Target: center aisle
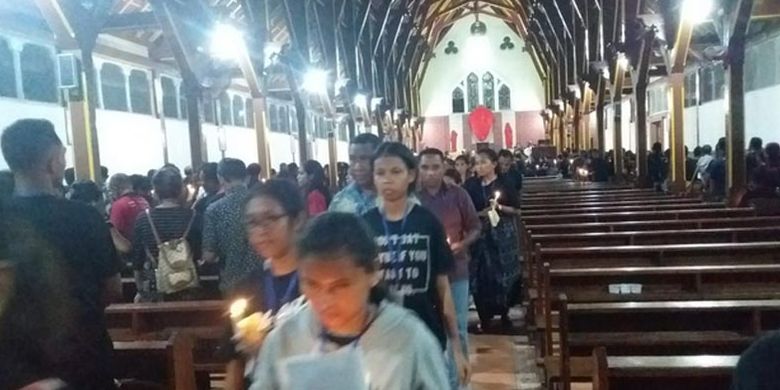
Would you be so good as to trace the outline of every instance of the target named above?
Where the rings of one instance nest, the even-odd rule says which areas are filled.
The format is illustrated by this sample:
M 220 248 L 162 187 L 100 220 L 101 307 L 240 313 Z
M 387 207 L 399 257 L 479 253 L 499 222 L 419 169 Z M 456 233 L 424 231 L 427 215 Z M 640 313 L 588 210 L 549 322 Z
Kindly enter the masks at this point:
M 515 308 L 509 313 L 515 325 L 512 331 L 506 334 L 469 334 L 470 350 L 470 358 L 473 370 L 471 390 L 526 390 L 541 389 L 541 383 L 535 362 L 536 353 L 533 346 L 529 342 L 528 336 L 521 334 L 520 326 L 522 314 L 521 310 Z M 477 313 L 472 312 L 473 317 L 470 322 L 474 324 L 478 323 Z

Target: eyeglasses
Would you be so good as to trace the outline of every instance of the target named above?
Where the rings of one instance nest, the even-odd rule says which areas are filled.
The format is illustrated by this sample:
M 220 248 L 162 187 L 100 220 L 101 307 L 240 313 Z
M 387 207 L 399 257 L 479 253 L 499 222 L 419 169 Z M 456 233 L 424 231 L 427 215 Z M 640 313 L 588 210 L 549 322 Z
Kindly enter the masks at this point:
M 266 215 L 259 217 L 249 218 L 245 221 L 249 229 L 261 229 L 266 230 L 272 228 L 279 221 L 283 218 L 288 216 L 285 214 L 279 214 L 275 215 Z

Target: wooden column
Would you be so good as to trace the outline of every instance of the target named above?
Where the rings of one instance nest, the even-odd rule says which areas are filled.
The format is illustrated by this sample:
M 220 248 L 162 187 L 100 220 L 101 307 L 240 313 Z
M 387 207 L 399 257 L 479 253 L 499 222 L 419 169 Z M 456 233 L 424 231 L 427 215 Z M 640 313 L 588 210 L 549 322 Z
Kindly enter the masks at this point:
M 648 174 L 647 155 L 648 157 L 647 132 L 647 88 L 646 84 L 636 83 L 634 90 L 634 95 L 635 102 L 634 107 L 636 115 L 637 137 L 637 169 L 638 185 L 645 186 L 648 182 L 647 178 Z
M 184 80 L 184 88 L 187 100 L 188 124 L 188 128 L 190 147 L 191 166 L 195 172 L 206 160 L 206 154 L 205 145 L 203 139 L 201 118 L 200 114 L 202 110 L 201 90 L 199 84 L 195 81 L 186 76 Z
M 670 110 L 670 122 L 671 126 L 670 133 L 671 149 L 670 172 L 670 189 L 677 193 L 685 191 L 686 185 L 685 166 L 686 158 L 684 148 L 684 99 L 685 97 L 684 84 L 685 75 L 681 71 L 680 73 L 672 73 L 668 78 Z
M 338 173 L 337 168 L 338 161 L 337 156 L 337 142 L 336 133 L 335 129 L 328 133 L 329 166 L 329 185 L 332 190 L 335 190 L 337 187 L 337 177 Z
M 582 117 L 580 107 L 583 102 L 579 99 L 575 99 L 574 106 L 574 116 L 572 128 L 573 136 L 573 143 L 572 150 L 581 148 L 581 121 Z
M 614 79 L 612 91 L 613 115 L 614 124 L 613 127 L 613 146 L 614 172 L 618 181 L 622 181 L 624 164 L 623 159 L 622 136 L 622 91 L 626 68 L 621 64 L 623 60 L 619 59 L 616 61 Z
M 566 147 L 566 121 L 565 110 L 558 115 L 558 120 L 557 127 L 559 144 L 558 150 L 558 154 L 562 153 Z
M 652 47 L 655 40 L 655 31 L 651 29 L 644 33 L 642 40 L 639 60 L 635 74 L 634 87 L 633 91 L 634 95 L 634 105 L 637 130 L 636 132 L 637 140 L 637 168 L 638 184 L 641 186 L 649 186 L 647 157 L 648 148 L 647 141 L 647 90 L 649 79 L 649 64 L 652 53 Z
M 269 145 L 268 140 L 268 133 L 266 115 L 266 99 L 262 96 L 256 96 L 252 98 L 254 121 L 254 126 L 256 137 L 256 144 L 258 161 L 262 168 L 261 173 L 264 179 L 270 179 L 270 171 L 272 166 L 271 162 Z
M 727 162 L 728 166 L 727 185 L 733 195 L 747 187 L 745 133 L 744 68 L 745 56 L 745 43 L 747 30 L 754 1 L 750 0 L 741 0 L 737 2 L 736 17 L 729 44 L 727 63 L 728 68 L 727 81 L 727 91 L 729 102 L 726 134 L 728 158 Z
M 95 113 L 95 92 L 97 88 L 95 81 L 94 66 L 92 59 L 92 52 L 90 48 L 80 50 L 80 86 L 69 91 L 68 98 L 68 110 L 71 124 L 75 175 L 77 180 L 90 180 L 101 183 L 100 164 L 97 131 L 94 123 Z

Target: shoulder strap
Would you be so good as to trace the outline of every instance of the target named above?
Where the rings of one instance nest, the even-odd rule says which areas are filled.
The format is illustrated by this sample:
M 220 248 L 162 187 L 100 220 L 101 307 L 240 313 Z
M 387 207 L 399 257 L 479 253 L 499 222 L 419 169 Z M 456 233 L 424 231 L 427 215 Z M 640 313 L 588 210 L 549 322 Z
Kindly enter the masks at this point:
M 186 239 L 193 225 L 197 213 L 193 208 L 192 213 L 192 215 L 190 219 L 186 229 L 182 235 L 181 239 Z
M 162 244 L 162 242 L 160 238 L 151 216 L 150 210 L 148 207 L 145 211 L 145 213 L 149 222 L 152 233 L 158 246 Z

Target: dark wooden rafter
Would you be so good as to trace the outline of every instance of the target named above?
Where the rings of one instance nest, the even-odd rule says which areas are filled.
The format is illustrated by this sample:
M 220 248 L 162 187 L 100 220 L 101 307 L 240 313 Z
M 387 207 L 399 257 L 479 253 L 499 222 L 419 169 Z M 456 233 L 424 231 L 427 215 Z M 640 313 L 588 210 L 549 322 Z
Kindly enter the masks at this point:
M 285 22 L 291 38 L 291 53 L 294 57 L 289 59 L 295 62 L 309 62 L 309 53 L 307 47 L 306 7 L 305 2 L 300 0 L 280 0 L 283 1 Z

